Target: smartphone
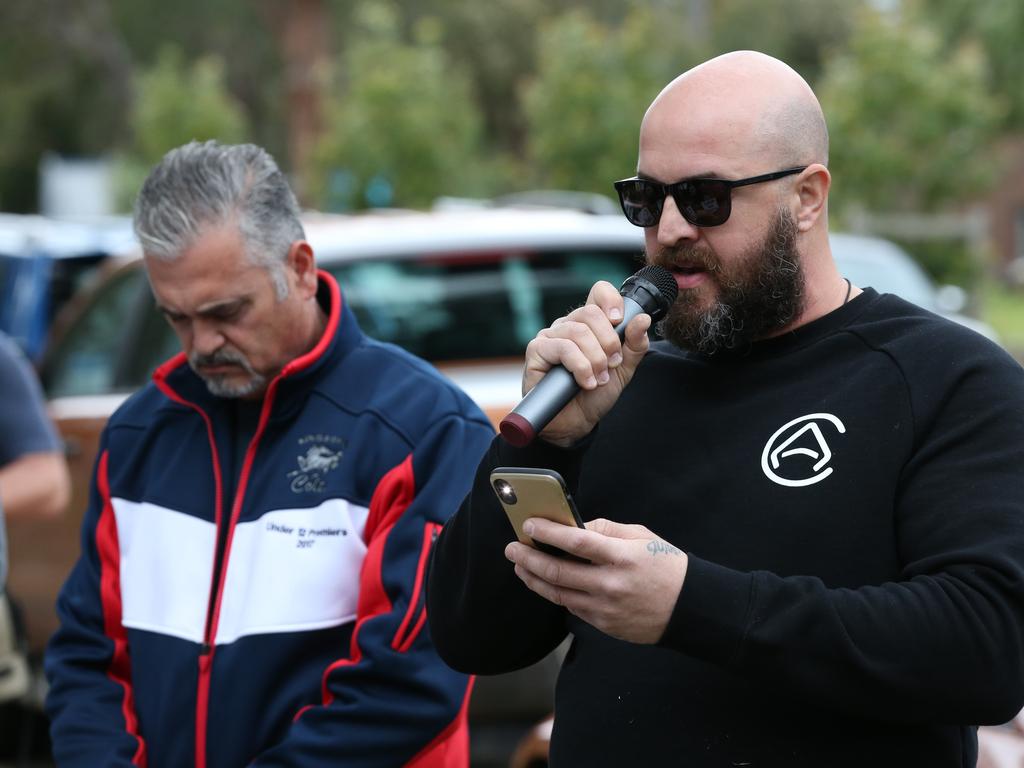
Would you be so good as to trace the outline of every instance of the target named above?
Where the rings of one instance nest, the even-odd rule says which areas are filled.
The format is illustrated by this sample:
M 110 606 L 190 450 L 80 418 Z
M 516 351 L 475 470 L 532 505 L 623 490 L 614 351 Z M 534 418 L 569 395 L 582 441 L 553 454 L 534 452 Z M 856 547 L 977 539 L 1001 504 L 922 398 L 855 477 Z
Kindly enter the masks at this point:
M 561 476 L 555 470 L 521 467 L 498 467 L 491 472 L 490 479 L 493 490 L 502 505 L 519 541 L 552 555 L 576 558 L 560 549 L 532 539 L 522 531 L 522 526 L 527 518 L 540 517 L 566 525 L 585 528 L 581 518 Z

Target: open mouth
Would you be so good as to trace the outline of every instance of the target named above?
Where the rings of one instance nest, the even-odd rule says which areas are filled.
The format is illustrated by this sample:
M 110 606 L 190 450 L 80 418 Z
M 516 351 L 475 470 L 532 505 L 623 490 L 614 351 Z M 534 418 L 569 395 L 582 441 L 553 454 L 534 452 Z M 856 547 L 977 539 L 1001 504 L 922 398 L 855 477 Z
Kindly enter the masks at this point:
M 704 267 L 695 265 L 673 265 L 670 270 L 675 278 L 677 285 L 680 290 L 695 288 L 705 280 L 708 273 Z

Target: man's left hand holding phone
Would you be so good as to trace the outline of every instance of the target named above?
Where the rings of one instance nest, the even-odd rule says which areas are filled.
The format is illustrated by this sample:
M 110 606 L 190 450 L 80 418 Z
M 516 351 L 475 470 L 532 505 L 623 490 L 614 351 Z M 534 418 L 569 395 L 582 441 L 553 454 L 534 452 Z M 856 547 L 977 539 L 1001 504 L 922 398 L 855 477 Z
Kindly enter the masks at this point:
M 553 470 L 527 467 L 498 467 L 491 472 L 490 477 L 492 487 L 508 518 L 519 542 L 554 556 L 584 560 L 555 546 L 534 539 L 523 529 L 529 519 L 540 518 L 571 527 L 585 528 L 575 504 L 561 476 Z
M 640 524 L 625 525 L 604 519 L 593 520 L 584 525 L 560 475 L 552 470 L 520 467 L 498 467 L 490 473 L 491 484 L 512 525 L 517 539 L 506 546 L 505 555 L 515 566 L 515 573 L 529 589 L 611 636 L 633 643 L 657 643 L 662 637 L 683 584 L 688 564 L 687 555 Z

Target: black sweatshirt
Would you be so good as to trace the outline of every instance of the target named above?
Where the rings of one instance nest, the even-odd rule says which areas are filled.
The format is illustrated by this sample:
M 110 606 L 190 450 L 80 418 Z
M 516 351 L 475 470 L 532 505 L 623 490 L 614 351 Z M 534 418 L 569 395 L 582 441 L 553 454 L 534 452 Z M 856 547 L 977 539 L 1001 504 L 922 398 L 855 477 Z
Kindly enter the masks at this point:
M 974 766 L 977 749 L 974 725 L 1007 721 L 1024 702 L 1024 372 L 1004 351 L 973 332 L 870 288 L 847 305 L 789 334 L 709 359 L 658 342 L 599 429 L 579 447 L 565 450 L 540 442 L 521 450 L 496 439 L 479 467 L 473 490 L 436 542 L 428 591 L 430 630 L 443 659 L 460 671 L 487 674 L 517 669 L 543 657 L 570 631 L 575 638 L 558 680 L 551 752 L 553 766 Z M 667 630 L 656 647 L 614 640 L 524 588 L 502 553 L 513 532 L 490 488 L 487 474 L 498 465 L 551 467 L 565 476 L 583 518 L 642 524 L 689 554 L 689 569 Z

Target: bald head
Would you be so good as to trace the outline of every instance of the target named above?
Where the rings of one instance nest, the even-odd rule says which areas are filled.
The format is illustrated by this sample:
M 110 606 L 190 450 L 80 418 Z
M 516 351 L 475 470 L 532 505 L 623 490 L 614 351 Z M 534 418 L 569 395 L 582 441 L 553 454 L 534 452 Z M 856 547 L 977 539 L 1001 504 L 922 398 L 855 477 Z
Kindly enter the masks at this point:
M 738 51 L 714 58 L 682 74 L 665 87 L 648 109 L 641 128 L 641 150 L 653 140 L 680 147 L 684 143 L 690 152 L 723 158 L 730 158 L 748 167 L 753 162 L 780 168 L 820 163 L 826 165 L 828 160 L 827 128 L 818 100 L 805 80 L 789 66 L 775 58 L 754 51 Z
M 697 285 L 691 296 L 710 300 L 707 309 L 683 314 L 702 323 L 721 309 L 735 327 L 759 339 L 808 322 L 839 306 L 848 290 L 832 258 L 828 238 L 827 202 L 830 183 L 827 128 L 818 100 L 805 80 L 785 63 L 759 52 L 743 51 L 721 55 L 675 78 L 656 98 L 644 116 L 640 136 L 638 176 L 666 184 L 706 178 L 752 182 L 729 188 L 725 220 L 712 224 L 698 224 L 701 210 L 719 211 L 726 203 L 711 185 L 677 186 L 645 226 L 645 243 L 650 261 L 680 266 L 683 283 Z M 728 279 L 713 275 L 699 279 L 701 259 L 714 259 Z M 739 273 L 754 266 L 758 269 L 745 277 Z

